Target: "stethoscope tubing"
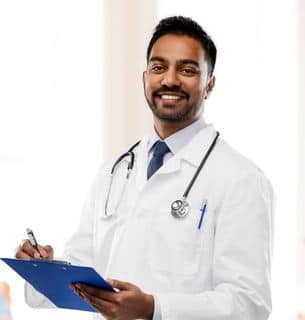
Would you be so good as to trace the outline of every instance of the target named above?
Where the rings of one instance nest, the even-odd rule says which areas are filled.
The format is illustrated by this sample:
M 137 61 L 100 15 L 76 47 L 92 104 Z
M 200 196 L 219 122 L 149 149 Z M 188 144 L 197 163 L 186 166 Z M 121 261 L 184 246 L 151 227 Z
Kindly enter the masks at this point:
M 206 162 L 215 146 L 219 136 L 219 132 L 216 130 L 216 135 L 213 140 L 206 153 L 189 183 L 181 199 L 182 200 L 175 200 L 171 206 L 171 211 L 173 216 L 178 218 L 182 218 L 188 214 L 189 210 L 189 205 L 187 201 L 188 195 Z M 124 158 L 130 157 L 130 160 L 128 162 L 127 172 L 125 184 L 126 184 L 129 178 L 131 172 L 134 166 L 135 157 L 134 150 L 140 143 L 140 140 L 130 147 L 130 148 L 127 152 L 121 155 L 115 162 L 112 167 L 110 177 L 110 182 L 106 198 L 105 207 L 105 217 L 109 217 L 108 212 L 108 207 L 111 190 L 116 167 L 124 160 Z M 176 204 L 178 208 L 173 208 L 174 204 Z
M 125 184 L 128 179 L 133 168 L 134 167 L 135 155 L 133 151 L 140 143 L 140 141 L 137 141 L 134 145 L 130 147 L 130 148 L 127 152 L 123 154 L 116 160 L 111 169 L 110 176 L 110 180 L 106 198 L 104 212 L 105 217 L 109 217 L 110 216 L 108 213 L 108 208 L 111 190 L 112 190 L 113 179 L 115 174 L 115 170 L 116 168 L 125 158 L 130 157 L 130 159 L 128 162 L 126 179 Z
M 142 141 L 138 141 L 132 146 L 131 146 L 129 150 L 125 153 L 120 156 L 115 162 L 112 167 L 111 171 L 111 175 L 113 175 L 115 171 L 116 168 L 121 161 L 125 158 L 129 156 L 130 157 L 130 161 L 128 163 L 128 168 L 127 166 L 128 171 L 131 171 L 133 169 L 134 165 L 135 155 L 133 151 L 140 143 Z
M 193 185 L 202 169 L 210 154 L 214 148 L 215 145 L 218 139 L 220 133 L 217 131 L 216 130 L 216 135 L 214 139 L 204 157 L 198 167 L 196 171 L 188 185 L 182 197 L 183 201 L 184 200 L 187 198 L 190 191 L 193 186 Z

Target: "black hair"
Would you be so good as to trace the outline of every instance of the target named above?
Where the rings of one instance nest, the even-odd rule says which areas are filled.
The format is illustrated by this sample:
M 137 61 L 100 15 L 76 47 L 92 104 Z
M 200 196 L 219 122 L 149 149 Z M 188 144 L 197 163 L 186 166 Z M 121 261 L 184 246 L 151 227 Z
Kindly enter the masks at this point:
M 161 20 L 157 26 L 155 27 L 154 32 L 148 46 L 146 58 L 148 64 L 151 51 L 153 46 L 158 39 L 163 36 L 169 34 L 182 35 L 186 35 L 191 37 L 199 41 L 205 51 L 207 57 L 209 69 L 209 74 L 212 75 L 215 67 L 217 52 L 216 46 L 211 38 L 202 28 L 199 24 L 190 18 L 181 16 L 172 16 Z

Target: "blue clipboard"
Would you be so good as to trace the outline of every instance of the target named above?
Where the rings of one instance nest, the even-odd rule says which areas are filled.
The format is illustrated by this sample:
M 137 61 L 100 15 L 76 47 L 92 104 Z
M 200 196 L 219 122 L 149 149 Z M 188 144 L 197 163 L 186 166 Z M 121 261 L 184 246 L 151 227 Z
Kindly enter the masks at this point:
M 24 260 L 18 259 L 0 258 L 3 261 L 24 279 L 31 284 L 34 288 L 45 296 L 53 303 L 60 308 L 97 312 L 95 308 L 88 304 L 73 291 L 70 287 L 71 284 L 76 283 L 83 283 L 106 290 L 116 292 L 93 268 L 89 267 L 78 266 L 57 262 L 50 262 L 42 260 Z

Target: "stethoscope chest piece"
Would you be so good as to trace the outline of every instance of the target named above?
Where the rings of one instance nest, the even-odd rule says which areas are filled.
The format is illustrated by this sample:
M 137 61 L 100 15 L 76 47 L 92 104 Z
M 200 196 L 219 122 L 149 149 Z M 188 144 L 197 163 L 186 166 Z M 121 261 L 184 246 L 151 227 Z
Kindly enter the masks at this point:
M 176 218 L 184 218 L 189 212 L 190 207 L 187 201 L 183 199 L 179 200 L 176 200 L 172 203 L 171 208 L 171 214 Z

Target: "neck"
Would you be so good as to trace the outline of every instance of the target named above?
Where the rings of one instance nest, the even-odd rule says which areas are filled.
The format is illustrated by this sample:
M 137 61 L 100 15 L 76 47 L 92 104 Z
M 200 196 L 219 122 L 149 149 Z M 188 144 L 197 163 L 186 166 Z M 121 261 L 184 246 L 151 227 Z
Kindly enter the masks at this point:
M 162 140 L 163 140 L 170 136 L 178 131 L 183 129 L 199 119 L 199 117 L 194 119 L 188 120 L 181 122 L 172 122 L 161 120 L 157 118 L 154 118 L 154 126 L 156 131 Z

